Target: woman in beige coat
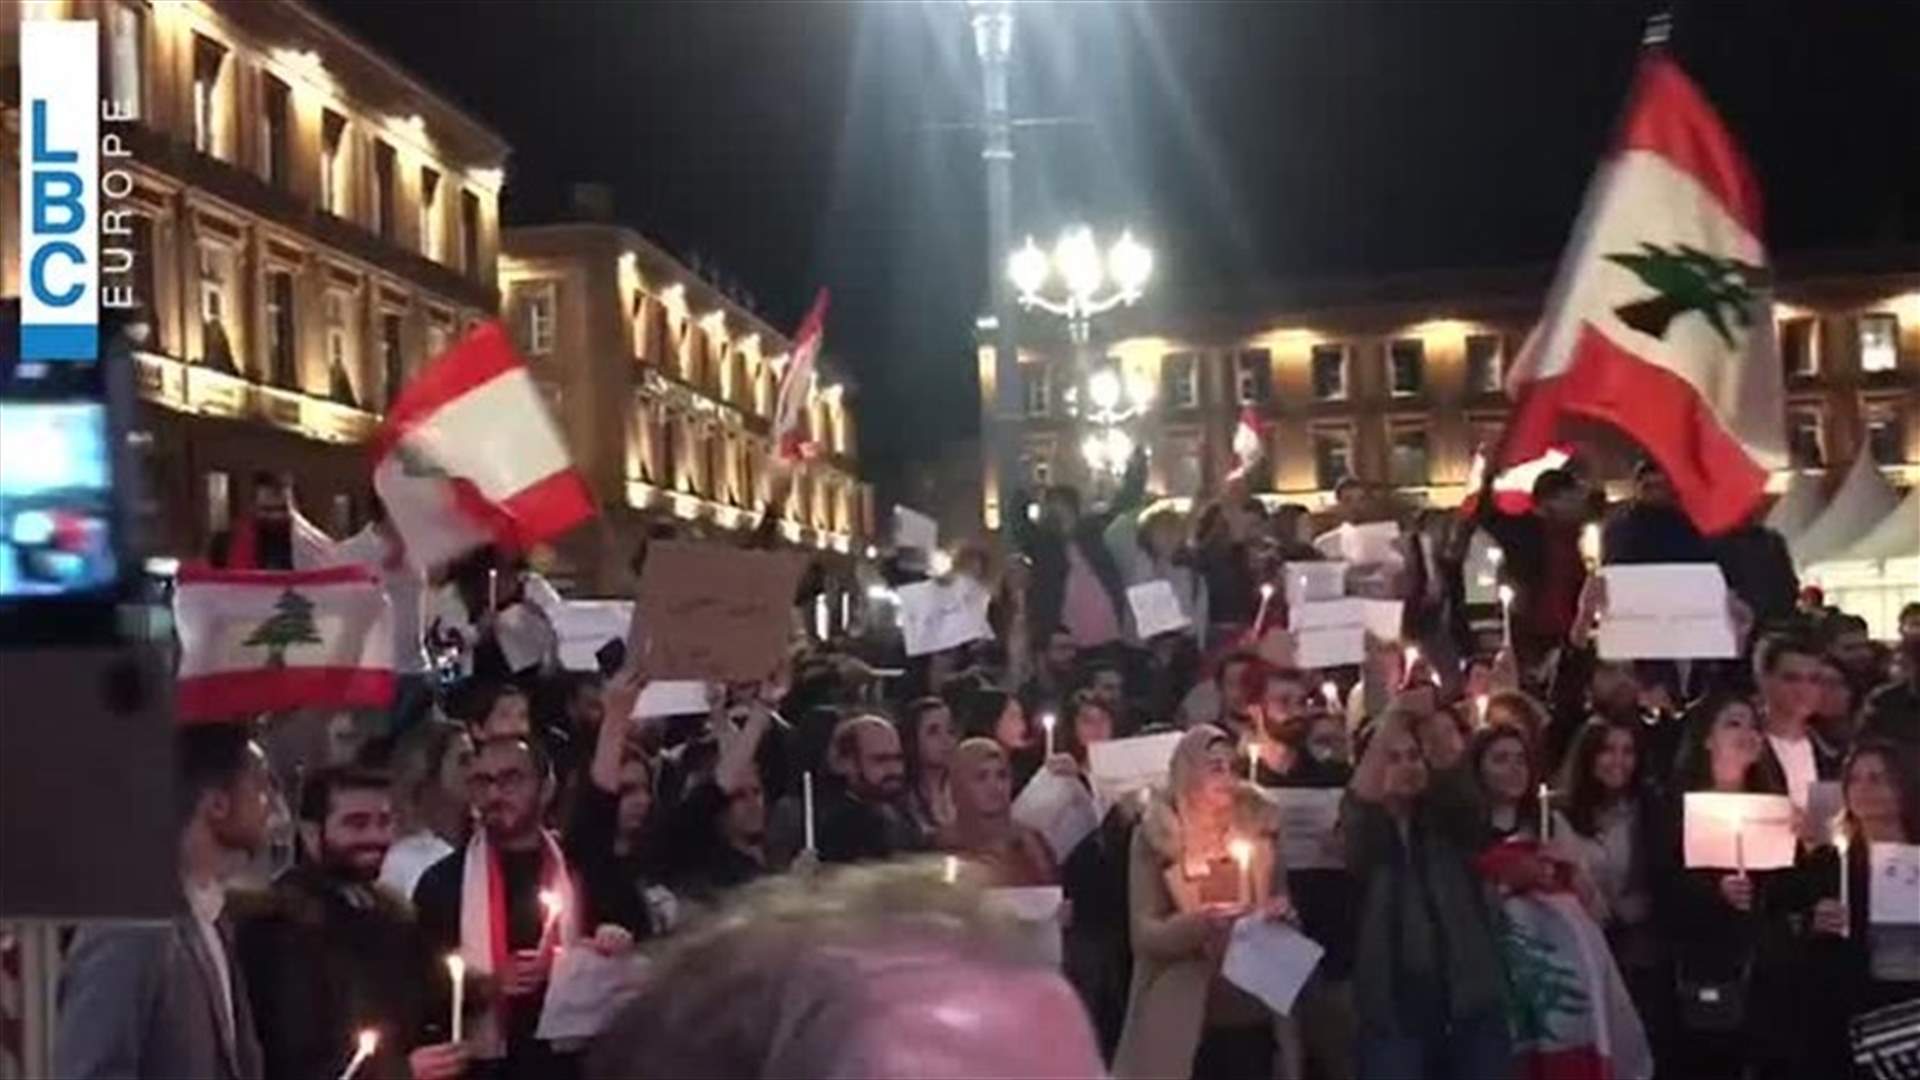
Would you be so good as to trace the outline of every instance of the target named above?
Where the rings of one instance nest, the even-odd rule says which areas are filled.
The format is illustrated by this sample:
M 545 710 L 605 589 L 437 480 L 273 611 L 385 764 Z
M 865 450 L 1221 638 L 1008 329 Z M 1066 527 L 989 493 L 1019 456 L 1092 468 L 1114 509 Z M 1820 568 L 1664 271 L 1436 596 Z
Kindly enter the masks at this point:
M 1117 1079 L 1275 1075 L 1276 1017 L 1261 1002 L 1225 981 L 1219 973 L 1233 921 L 1249 913 L 1271 918 L 1293 918 L 1275 843 L 1277 815 L 1257 792 L 1237 778 L 1233 741 L 1219 728 L 1203 724 L 1187 732 L 1174 752 L 1166 788 L 1154 791 L 1130 847 L 1129 898 L 1134 967 L 1126 1020 L 1112 1069 Z

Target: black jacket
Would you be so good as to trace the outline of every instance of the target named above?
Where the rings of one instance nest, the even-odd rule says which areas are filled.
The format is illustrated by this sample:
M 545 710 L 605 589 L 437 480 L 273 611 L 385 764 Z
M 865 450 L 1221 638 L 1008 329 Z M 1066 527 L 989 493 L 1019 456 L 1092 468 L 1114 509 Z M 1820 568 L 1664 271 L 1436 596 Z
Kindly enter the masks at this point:
M 1636 504 L 1630 505 L 1608 522 L 1604 530 L 1602 553 L 1607 564 L 1629 564 L 1714 561 L 1714 556 L 1707 543 L 1684 512 L 1677 509 Z
M 1037 649 L 1061 623 L 1069 564 L 1067 539 L 1037 526 L 1027 515 L 1032 493 L 1022 490 L 1014 492 L 1006 510 L 1017 544 L 1033 563 L 1027 610 L 1029 632 Z M 1099 578 L 1114 606 L 1116 623 L 1124 627 L 1124 580 L 1103 539 L 1108 526 L 1118 513 L 1135 511 L 1145 498 L 1145 456 L 1136 453 L 1112 502 L 1103 511 L 1082 513 L 1072 531 L 1071 541 Z

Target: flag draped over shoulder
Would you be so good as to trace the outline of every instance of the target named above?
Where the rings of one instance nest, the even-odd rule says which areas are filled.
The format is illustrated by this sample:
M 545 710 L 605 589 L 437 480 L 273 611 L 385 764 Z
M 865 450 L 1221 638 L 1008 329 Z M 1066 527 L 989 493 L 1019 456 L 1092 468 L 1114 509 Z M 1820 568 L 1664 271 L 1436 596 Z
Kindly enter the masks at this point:
M 1595 177 L 1543 316 L 1508 376 L 1508 393 L 1518 402 L 1498 459 L 1502 468 L 1537 457 L 1557 440 L 1563 418 L 1602 420 L 1635 441 L 1669 475 L 1682 506 L 1704 533 L 1721 533 L 1747 520 L 1761 498 L 1769 470 L 1785 466 L 1782 391 L 1775 355 L 1759 189 L 1736 143 L 1699 90 L 1664 51 L 1654 50 L 1641 63 L 1618 143 Z
M 522 549 L 565 532 L 595 514 L 595 503 L 583 476 L 577 471 L 529 373 L 497 321 L 481 325 L 429 365 L 403 390 L 373 441 L 374 485 L 414 564 L 424 569 L 440 565 L 487 543 Z
M 306 707 L 381 708 L 390 704 L 394 690 L 394 649 L 389 601 L 378 577 L 369 567 L 354 565 L 307 571 L 216 570 L 183 566 L 177 579 L 173 607 L 182 652 L 176 684 L 179 718 L 184 722 L 217 720 Z
M 829 292 L 821 288 L 797 331 L 788 364 L 782 372 L 778 386 L 772 435 L 777 455 L 785 461 L 798 461 L 813 448 L 805 424 L 807 399 L 815 381 L 816 362 L 823 338 L 824 320 L 829 301 Z

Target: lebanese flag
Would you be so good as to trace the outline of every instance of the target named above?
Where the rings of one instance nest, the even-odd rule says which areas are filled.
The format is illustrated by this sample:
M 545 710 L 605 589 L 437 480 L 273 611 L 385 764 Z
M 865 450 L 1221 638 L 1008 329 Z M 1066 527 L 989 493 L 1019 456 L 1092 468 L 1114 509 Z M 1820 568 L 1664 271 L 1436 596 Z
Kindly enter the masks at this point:
M 585 480 L 573 466 L 559 434 L 525 366 L 497 321 L 484 323 L 434 361 L 405 388 L 373 440 L 374 484 L 415 565 L 429 570 L 487 543 L 520 550 L 566 531 L 595 515 L 595 503 Z
M 1782 388 L 1775 356 L 1758 187 L 1739 149 L 1706 99 L 1665 52 L 1653 51 L 1641 63 L 1617 146 L 1596 175 L 1543 315 L 1508 377 L 1508 392 L 1518 403 L 1499 457 L 1502 467 L 1540 456 L 1556 439 L 1565 417 L 1581 417 L 1606 422 L 1639 444 L 1667 473 L 1685 510 L 1704 534 L 1722 533 L 1746 520 L 1761 498 L 1769 470 L 1785 466 Z
M 1265 443 L 1266 426 L 1256 410 L 1249 406 L 1242 409 L 1231 443 L 1239 468 L 1246 468 L 1260 455 Z
M 176 682 L 178 717 L 188 723 L 250 717 L 259 713 L 308 707 L 383 708 L 390 704 L 394 693 L 393 633 L 388 599 L 377 575 L 367 566 L 353 565 L 307 571 L 220 570 L 183 566 L 177 576 L 173 610 L 182 652 Z
M 797 461 L 817 449 L 806 436 L 805 421 L 807 400 L 815 381 L 816 358 L 821 346 L 825 316 L 829 301 L 828 290 L 821 288 L 795 336 L 789 362 L 782 372 L 778 386 L 772 435 L 777 454 L 785 461 Z
M 1532 490 L 1539 477 L 1549 470 L 1563 468 L 1572 461 L 1571 448 L 1560 445 L 1550 446 L 1538 457 L 1510 465 L 1494 477 L 1493 488 L 1495 505 L 1502 514 L 1515 516 L 1529 513 L 1533 506 Z M 1484 481 L 1487 459 L 1483 453 L 1476 452 L 1470 462 L 1465 484 L 1466 496 L 1460 508 L 1461 515 L 1471 516 L 1475 513 Z

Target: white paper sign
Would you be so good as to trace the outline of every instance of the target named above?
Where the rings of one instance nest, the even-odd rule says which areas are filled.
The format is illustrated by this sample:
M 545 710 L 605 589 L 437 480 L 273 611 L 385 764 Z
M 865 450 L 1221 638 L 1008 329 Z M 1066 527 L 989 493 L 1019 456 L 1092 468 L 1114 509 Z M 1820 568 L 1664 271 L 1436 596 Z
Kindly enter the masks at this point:
M 1071 852 L 1099 826 L 1100 816 L 1092 792 L 1075 777 L 1062 776 L 1044 767 L 1036 773 L 1014 801 L 1011 808 L 1011 819 L 1039 832 L 1046 841 L 1057 862 L 1064 863 Z
M 1101 806 L 1110 806 L 1131 793 L 1165 782 L 1172 755 L 1184 733 L 1178 732 L 1167 733 L 1094 743 L 1088 747 L 1089 773 L 1095 793 Z
M 1736 657 L 1739 650 L 1726 600 L 1726 585 L 1718 565 L 1711 563 L 1614 565 L 1601 568 L 1607 591 L 1607 606 L 1598 628 L 1597 645 L 1601 659 L 1703 659 Z
M 988 619 L 990 596 L 979 584 L 962 575 L 947 581 L 926 580 L 902 586 L 897 591 L 900 624 L 906 653 L 910 656 L 925 655 L 993 636 Z
M 1338 869 L 1344 867 L 1344 854 L 1339 834 L 1339 816 L 1344 788 L 1274 788 L 1261 791 L 1276 805 L 1279 815 L 1279 838 L 1284 868 L 1288 871 L 1315 869 Z
M 1143 640 L 1165 633 L 1185 629 L 1192 624 L 1181 608 L 1171 583 L 1163 579 L 1153 579 L 1127 588 L 1127 596 L 1134 618 L 1138 636 Z
M 1869 849 L 1869 922 L 1876 925 L 1920 925 L 1920 845 L 1873 843 Z
M 1279 1015 L 1289 1015 L 1300 991 L 1324 954 L 1324 948 L 1286 923 L 1273 921 L 1257 916 L 1244 916 L 1234 923 L 1220 973 L 1228 981 L 1258 998 Z
M 636 700 L 632 715 L 636 718 L 645 718 L 705 714 L 711 709 L 705 681 L 668 680 L 647 683 Z
M 1362 626 L 1350 625 L 1295 631 L 1295 664 L 1302 669 L 1320 669 L 1364 663 L 1365 658 L 1365 632 Z
M 1643 659 L 1724 659 L 1739 656 L 1738 643 L 1729 616 L 1722 614 L 1715 616 L 1680 616 L 1664 618 L 1604 617 L 1599 624 L 1596 641 L 1600 658 L 1610 660 Z
M 1788 796 L 1781 795 L 1687 792 L 1684 805 L 1684 843 L 1685 863 L 1688 868 L 1756 871 L 1787 868 L 1794 864 L 1797 844 L 1793 806 Z
M 1345 561 L 1308 561 L 1284 563 L 1282 574 L 1285 598 L 1290 608 L 1311 601 L 1337 600 L 1345 596 L 1345 583 L 1348 565 Z
M 585 946 L 565 947 L 556 954 L 535 1037 L 550 1041 L 584 1040 L 594 1038 L 621 1007 L 644 987 L 649 961 L 637 954 L 608 958 Z
M 1057 886 L 1001 887 L 986 890 L 985 904 L 1009 915 L 1021 923 L 1030 936 L 1031 945 L 1036 955 L 1057 966 L 1063 958 L 1061 910 L 1064 902 L 1063 890 Z
M 915 549 L 929 553 L 937 548 L 938 526 L 934 519 L 903 506 L 895 505 L 894 510 L 894 542 L 896 547 L 902 549 Z
M 528 603 L 511 604 L 499 612 L 494 621 L 494 638 L 510 671 L 519 672 L 543 663 L 558 642 L 554 631 L 534 606 Z M 618 634 L 623 637 L 627 628 L 623 625 Z
M 1343 524 L 1316 538 L 1313 543 L 1316 549 L 1330 558 L 1343 559 L 1357 566 L 1364 566 L 1403 562 L 1397 546 L 1400 530 L 1397 522 L 1387 521 L 1361 525 Z
M 632 601 L 590 600 L 586 601 L 566 601 L 547 611 L 559 640 L 559 657 L 562 667 L 571 671 L 598 671 L 596 653 L 611 640 L 627 638 L 632 619 Z

